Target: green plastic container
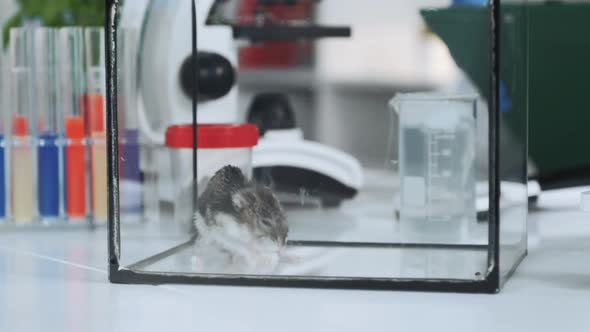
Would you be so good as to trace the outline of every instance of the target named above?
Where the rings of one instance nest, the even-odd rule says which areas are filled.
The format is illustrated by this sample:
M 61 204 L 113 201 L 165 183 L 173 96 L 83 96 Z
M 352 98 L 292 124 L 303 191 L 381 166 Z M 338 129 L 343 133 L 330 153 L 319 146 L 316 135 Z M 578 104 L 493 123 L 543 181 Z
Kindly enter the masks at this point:
M 522 5 L 502 5 L 501 44 L 501 79 L 512 106 L 502 115 L 509 128 L 522 128 L 520 121 L 526 121 L 526 102 L 528 97 L 529 105 L 529 155 L 538 167 L 541 179 L 554 179 L 576 169 L 590 169 L 590 155 L 587 151 L 587 138 L 584 134 L 590 124 L 590 100 L 586 80 L 590 75 L 590 4 L 578 3 L 573 4 L 550 3 Z M 422 15 L 431 30 L 445 42 L 458 66 L 468 75 L 484 97 L 488 99 L 489 87 L 489 43 L 488 30 L 489 10 L 485 7 L 448 7 L 450 8 L 422 10 Z M 529 89 L 526 85 L 527 47 L 527 24 L 530 28 L 528 39 Z M 512 133 L 518 137 L 524 134 L 516 130 Z M 509 103 L 503 102 L 502 106 L 507 107 Z

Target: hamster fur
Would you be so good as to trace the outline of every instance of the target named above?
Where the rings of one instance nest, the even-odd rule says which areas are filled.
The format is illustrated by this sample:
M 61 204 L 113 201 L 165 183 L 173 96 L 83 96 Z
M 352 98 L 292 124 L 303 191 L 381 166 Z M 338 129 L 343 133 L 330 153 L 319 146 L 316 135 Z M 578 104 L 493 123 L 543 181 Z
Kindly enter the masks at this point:
M 232 272 L 249 273 L 269 273 L 275 270 L 279 262 L 288 234 L 288 226 L 285 213 L 278 200 L 270 189 L 248 180 L 239 168 L 231 166 L 225 166 L 216 173 L 209 181 L 204 190 L 199 196 L 194 221 L 198 234 L 195 248 L 201 258 L 201 267 L 206 270 L 209 265 L 206 261 L 216 260 L 215 265 L 220 265 L 220 257 L 224 257 Z

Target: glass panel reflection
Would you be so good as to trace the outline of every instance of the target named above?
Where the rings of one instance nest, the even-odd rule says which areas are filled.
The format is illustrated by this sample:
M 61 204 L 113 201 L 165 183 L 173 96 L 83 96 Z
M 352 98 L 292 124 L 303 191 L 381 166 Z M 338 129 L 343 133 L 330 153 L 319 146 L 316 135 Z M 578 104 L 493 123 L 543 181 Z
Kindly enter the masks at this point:
M 366 0 L 360 13 L 358 0 L 296 1 L 197 1 L 197 53 L 192 55 L 190 2 L 153 0 L 144 8 L 129 0 L 122 5 L 119 35 L 119 126 L 122 262 L 135 270 L 179 274 L 221 274 L 482 280 L 488 271 L 488 167 L 489 9 L 485 4 L 451 5 L 445 0 L 394 2 Z M 198 104 L 196 128 L 192 123 L 193 94 Z

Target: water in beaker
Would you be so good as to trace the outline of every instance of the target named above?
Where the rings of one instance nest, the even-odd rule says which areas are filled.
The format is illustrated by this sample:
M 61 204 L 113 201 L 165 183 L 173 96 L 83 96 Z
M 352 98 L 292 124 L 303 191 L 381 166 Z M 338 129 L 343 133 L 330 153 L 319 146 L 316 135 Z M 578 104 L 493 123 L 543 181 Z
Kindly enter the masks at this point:
M 399 115 L 399 132 L 400 214 L 401 229 L 408 229 L 418 237 L 411 240 L 418 241 L 426 240 L 438 242 L 455 241 L 457 237 L 470 221 L 475 222 L 476 218 L 475 201 L 475 191 L 476 101 L 475 97 L 452 96 L 429 94 L 398 94 L 391 102 L 392 107 Z

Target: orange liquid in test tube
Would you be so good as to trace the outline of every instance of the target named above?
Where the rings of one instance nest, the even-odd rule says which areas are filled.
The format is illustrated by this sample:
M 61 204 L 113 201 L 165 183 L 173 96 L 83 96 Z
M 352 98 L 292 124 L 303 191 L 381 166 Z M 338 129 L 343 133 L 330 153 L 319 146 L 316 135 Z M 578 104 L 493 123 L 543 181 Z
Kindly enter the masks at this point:
M 104 120 L 104 99 L 102 95 L 98 94 L 86 95 L 88 124 L 91 137 L 90 155 L 91 161 L 91 204 L 92 214 L 96 222 L 106 222 L 107 216 L 107 172 L 106 149 L 106 136 Z
M 65 153 L 66 160 L 65 164 L 66 182 L 66 211 L 69 218 L 79 220 L 85 218 L 86 214 L 86 199 L 85 176 L 85 155 L 84 132 L 84 122 L 82 117 L 66 117 L 65 122 L 65 132 L 68 142 Z

